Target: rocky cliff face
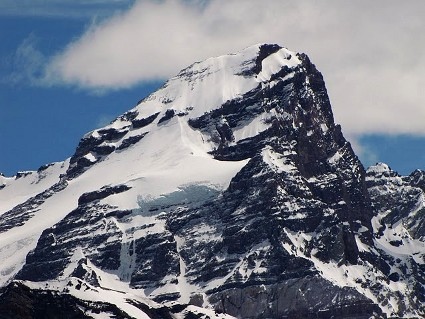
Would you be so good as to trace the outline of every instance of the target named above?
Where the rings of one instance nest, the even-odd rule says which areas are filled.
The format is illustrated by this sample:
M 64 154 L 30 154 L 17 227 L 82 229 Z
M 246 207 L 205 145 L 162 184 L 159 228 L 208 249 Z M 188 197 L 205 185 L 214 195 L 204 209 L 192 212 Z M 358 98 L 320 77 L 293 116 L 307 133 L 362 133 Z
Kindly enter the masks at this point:
M 84 136 L 71 159 L 28 174 L 18 180 L 4 178 L 0 196 L 16 195 L 3 206 L 0 218 L 0 254 L 9 260 L 0 270 L 5 289 L 0 297 L 0 309 L 11 304 L 34 313 L 47 302 L 61 310 L 69 303 L 84 311 L 84 315 L 103 312 L 126 318 L 210 317 L 267 318 L 362 318 L 394 316 L 415 317 L 424 316 L 424 202 L 425 180 L 423 171 L 418 170 L 407 177 L 400 177 L 383 163 L 365 170 L 335 123 L 322 76 L 306 55 L 294 53 L 275 45 L 252 46 L 237 54 L 209 59 L 186 68 L 137 106 L 107 126 Z M 16 290 L 25 291 L 25 298 L 15 298 Z M 21 197 L 16 196 L 22 189 L 26 190 Z

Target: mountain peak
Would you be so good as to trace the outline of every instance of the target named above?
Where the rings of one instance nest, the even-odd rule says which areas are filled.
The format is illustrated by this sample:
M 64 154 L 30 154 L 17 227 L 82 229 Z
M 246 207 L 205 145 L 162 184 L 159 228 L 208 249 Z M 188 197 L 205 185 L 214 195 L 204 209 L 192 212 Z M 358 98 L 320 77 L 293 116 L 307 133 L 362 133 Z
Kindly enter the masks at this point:
M 110 154 L 117 148 L 126 148 L 126 145 L 135 143 L 141 135 L 135 132 L 154 122 L 162 126 L 173 118 L 181 118 L 180 124 L 184 126 L 188 122 L 182 119 L 195 119 L 220 108 L 227 103 L 241 98 L 245 95 L 265 87 L 269 87 L 291 78 L 300 67 L 301 62 L 296 53 L 274 44 L 258 44 L 247 48 L 237 53 L 207 59 L 201 62 L 197 62 L 182 70 L 177 75 L 166 82 L 162 88 L 152 94 L 142 101 L 134 108 L 105 127 L 88 133 L 81 142 L 71 160 L 69 175 L 73 176 L 82 172 L 81 168 L 91 166 L 106 155 Z M 201 141 L 197 138 L 191 140 L 192 152 L 202 151 L 207 152 L 217 147 L 209 136 Z M 264 129 L 267 125 L 262 118 L 254 130 Z M 192 131 L 183 129 L 182 136 Z M 242 131 L 241 132 L 242 137 L 247 134 Z M 186 148 L 189 143 L 185 143 Z M 90 143 L 94 148 L 90 148 Z
M 196 117 L 217 107 L 221 106 L 224 102 L 234 99 L 255 88 L 261 83 L 269 81 L 272 75 L 277 73 L 285 67 L 294 68 L 300 63 L 295 53 L 275 45 L 262 44 L 249 47 L 236 54 L 230 54 L 208 59 L 204 61 L 195 63 L 179 72 L 179 74 L 171 79 L 159 90 L 145 100 L 165 107 L 172 102 L 174 109 L 180 112 L 186 112 L 188 107 L 193 107 L 190 112 L 192 117 Z
M 47 166 L 13 180 L 1 178 L 0 201 L 0 256 L 6 261 L 0 264 L 0 284 L 8 287 L 0 298 L 0 310 L 24 306 L 28 299 L 35 308 L 47 304 L 74 310 L 75 317 L 102 312 L 123 317 L 192 317 L 197 316 L 250 318 L 317 317 L 367 318 L 374 317 L 421 317 L 424 313 L 423 274 L 425 230 L 421 221 L 424 211 L 423 171 L 404 178 L 392 172 L 386 164 L 379 164 L 366 172 L 334 119 L 322 75 L 304 54 L 298 54 L 274 44 L 257 44 L 239 52 L 194 63 L 166 82 L 164 86 L 107 126 L 85 134 L 70 160 Z

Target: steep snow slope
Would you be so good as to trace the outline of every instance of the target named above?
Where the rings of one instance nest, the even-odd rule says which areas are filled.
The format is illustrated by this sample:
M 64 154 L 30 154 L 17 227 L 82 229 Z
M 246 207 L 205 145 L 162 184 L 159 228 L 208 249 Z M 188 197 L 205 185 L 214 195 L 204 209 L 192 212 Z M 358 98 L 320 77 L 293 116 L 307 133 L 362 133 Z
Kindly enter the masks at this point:
M 66 160 L 65 162 L 53 163 L 41 167 L 38 171 L 34 172 L 33 171 L 19 172 L 15 177 L 8 177 L 0 176 L 0 213 L 6 212 L 21 203 L 49 188 L 59 181 L 60 175 L 65 173 L 69 164 Z
M 277 46 L 259 44 L 237 53 L 194 63 L 167 82 L 164 86 L 107 126 L 86 134 L 69 160 L 19 178 L 0 178 L 0 256 L 5 262 L 0 264 L 0 283 L 6 287 L 0 299 L 0 310 L 24 302 L 12 296 L 23 294 L 36 304 L 77 305 L 76 313 L 83 309 L 87 318 L 95 317 L 101 307 L 106 318 L 112 316 L 153 318 L 160 313 L 175 318 L 190 316 L 226 317 L 213 311 L 244 318 L 319 317 L 363 318 L 390 316 L 423 316 L 424 236 L 422 219 L 424 198 L 423 171 L 417 171 L 409 177 L 399 177 L 381 165 L 365 171 L 335 123 L 322 77 L 307 57 Z

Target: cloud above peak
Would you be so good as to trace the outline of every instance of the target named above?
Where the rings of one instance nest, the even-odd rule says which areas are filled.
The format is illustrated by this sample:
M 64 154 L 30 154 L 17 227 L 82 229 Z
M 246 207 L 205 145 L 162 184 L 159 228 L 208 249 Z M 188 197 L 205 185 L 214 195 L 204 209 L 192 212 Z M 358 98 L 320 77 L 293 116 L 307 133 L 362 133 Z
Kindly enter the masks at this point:
M 191 63 L 213 56 L 239 51 L 245 47 L 260 42 L 278 43 L 295 51 L 307 53 L 325 77 L 336 119 L 352 136 L 369 133 L 417 134 L 425 136 L 425 107 L 424 81 L 425 67 L 425 45 L 421 39 L 425 24 L 422 14 L 425 9 L 425 2 L 421 0 L 411 0 L 407 7 L 394 0 L 358 1 L 338 0 L 310 1 L 306 0 L 294 1 L 219 0 L 199 1 L 167 0 L 161 1 L 141 0 L 135 2 L 128 11 L 119 13 L 104 21 L 91 25 L 81 37 L 70 44 L 47 63 L 46 78 L 90 90 L 113 90 L 130 87 L 145 81 L 169 78 Z
M 71 44 L 51 61 L 48 70 L 58 75 L 66 82 L 75 83 L 83 87 L 114 89 L 132 86 L 141 81 L 168 77 L 186 64 L 191 62 L 196 54 L 190 51 L 195 49 L 196 45 L 199 41 L 200 31 L 192 32 L 198 29 L 199 23 L 199 9 L 177 1 L 168 1 L 164 3 L 151 1 L 147 2 L 140 1 L 135 4 L 131 10 L 114 16 L 110 19 L 98 25 L 92 25 L 81 38 Z

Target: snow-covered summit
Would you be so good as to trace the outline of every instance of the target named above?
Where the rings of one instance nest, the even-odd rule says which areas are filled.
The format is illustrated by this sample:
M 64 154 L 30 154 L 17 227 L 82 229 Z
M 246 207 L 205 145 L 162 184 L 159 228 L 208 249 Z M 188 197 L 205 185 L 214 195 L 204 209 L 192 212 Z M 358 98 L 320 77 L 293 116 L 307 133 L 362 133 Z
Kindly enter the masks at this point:
M 269 82 L 272 76 L 278 73 L 285 68 L 292 69 L 301 64 L 296 53 L 275 44 L 257 44 L 246 48 L 238 53 L 209 58 L 204 61 L 194 63 L 181 71 L 177 75 L 166 82 L 163 87 L 146 98 L 135 108 L 131 111 L 140 113 L 137 118 L 142 118 L 157 112 L 164 112 L 170 107 L 178 113 L 187 114 L 191 117 L 198 117 L 222 105 L 227 101 L 235 99 L 252 90 L 262 83 Z
M 82 141 L 96 146 L 94 150 L 80 144 L 75 155 L 71 160 L 71 171 L 78 165 L 75 161 L 82 160 L 85 166 L 90 166 L 102 159 L 108 154 L 116 149 L 124 148 L 140 139 L 143 134 L 147 134 L 148 127 L 161 131 L 157 136 L 165 132 L 164 124 L 169 125 L 178 124 L 180 129 L 172 129 L 174 134 L 179 131 L 179 139 L 183 145 L 177 143 L 171 144 L 180 150 L 189 147 L 191 152 L 197 154 L 206 153 L 215 147 L 211 137 L 196 133 L 192 128 L 187 127 L 188 119 L 195 119 L 222 107 L 227 102 L 241 99 L 243 95 L 265 86 L 273 86 L 275 82 L 289 79 L 300 66 L 301 62 L 297 54 L 275 44 L 259 44 L 249 47 L 238 53 L 208 59 L 202 62 L 194 63 L 166 82 L 163 87 L 142 101 L 134 108 L 118 118 L 109 125 L 87 134 Z M 235 136 L 243 138 L 254 135 L 269 126 L 265 123 L 270 116 L 266 115 L 261 115 L 249 125 L 239 125 L 235 130 Z
M 295 53 L 275 45 L 268 45 L 262 44 L 249 47 L 238 53 L 208 59 L 202 62 L 195 63 L 183 70 L 176 76 L 167 82 L 164 87 L 149 97 L 150 101 L 160 102 L 164 105 L 172 103 L 175 110 L 181 112 L 186 112 L 190 108 L 194 107 L 190 112 L 190 117 L 197 117 L 220 106 L 225 102 L 239 97 L 256 87 L 261 83 L 269 81 L 271 76 L 277 73 L 284 67 L 293 68 L 301 63 Z M 262 56 L 266 56 L 261 60 L 257 59 Z

